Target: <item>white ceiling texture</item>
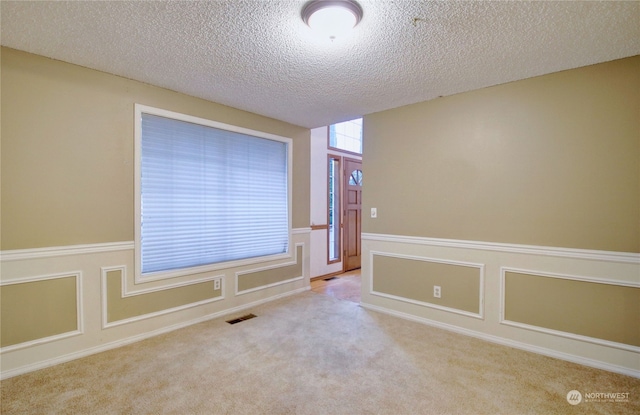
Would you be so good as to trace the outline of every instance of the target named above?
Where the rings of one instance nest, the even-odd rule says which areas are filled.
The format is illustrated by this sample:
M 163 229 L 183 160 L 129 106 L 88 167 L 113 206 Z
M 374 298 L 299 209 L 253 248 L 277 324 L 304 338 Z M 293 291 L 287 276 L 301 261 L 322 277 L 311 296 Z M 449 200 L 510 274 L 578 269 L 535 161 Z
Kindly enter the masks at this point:
M 2 0 L 0 8 L 2 45 L 137 80 L 306 127 L 313 128 L 404 105 L 535 76 L 640 54 L 640 1 L 466 1 L 358 0 L 364 11 L 364 18 L 349 36 L 333 41 L 315 38 L 299 16 L 306 0 L 131 1 L 55 1 L 35 2 Z

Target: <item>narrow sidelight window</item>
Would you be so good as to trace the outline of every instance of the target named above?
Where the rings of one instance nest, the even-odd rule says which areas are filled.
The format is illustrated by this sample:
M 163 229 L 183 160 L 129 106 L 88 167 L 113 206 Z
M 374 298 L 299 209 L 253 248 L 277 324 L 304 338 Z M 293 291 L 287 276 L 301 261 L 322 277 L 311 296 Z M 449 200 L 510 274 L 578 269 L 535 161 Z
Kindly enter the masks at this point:
M 341 241 L 340 226 L 340 159 L 333 156 L 329 156 L 328 161 L 328 263 L 331 263 L 340 261 L 340 242 Z

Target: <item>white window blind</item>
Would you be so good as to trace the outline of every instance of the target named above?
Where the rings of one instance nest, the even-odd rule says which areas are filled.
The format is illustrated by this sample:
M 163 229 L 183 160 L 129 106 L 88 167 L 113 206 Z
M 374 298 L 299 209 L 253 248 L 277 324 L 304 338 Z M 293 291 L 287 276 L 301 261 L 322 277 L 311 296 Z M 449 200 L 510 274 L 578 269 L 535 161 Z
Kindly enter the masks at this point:
M 150 114 L 142 113 L 141 122 L 140 234 L 141 270 L 143 274 L 276 254 L 287 253 L 289 243 L 288 192 L 288 143 Z

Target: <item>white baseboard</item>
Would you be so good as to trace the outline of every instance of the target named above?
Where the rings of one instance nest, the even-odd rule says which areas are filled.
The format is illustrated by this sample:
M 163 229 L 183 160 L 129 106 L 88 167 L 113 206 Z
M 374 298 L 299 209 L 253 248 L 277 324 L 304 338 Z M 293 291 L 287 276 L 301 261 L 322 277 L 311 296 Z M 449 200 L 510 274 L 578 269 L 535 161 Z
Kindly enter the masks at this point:
M 596 360 L 561 352 L 546 348 L 532 345 L 472 330 L 401 312 L 370 304 L 360 303 L 363 308 L 411 321 L 431 326 L 498 344 L 523 350 L 582 365 L 604 370 L 629 376 L 636 378 L 640 378 L 640 370 L 636 370 Z
M 308 286 L 246 304 L 229 309 L 224 310 L 201 317 L 133 336 L 68 354 L 51 359 L 38 362 L 0 373 L 0 380 L 2 380 L 49 367 L 81 358 L 144 340 L 155 336 L 173 331 L 196 324 L 235 313 L 273 301 L 310 290 Z

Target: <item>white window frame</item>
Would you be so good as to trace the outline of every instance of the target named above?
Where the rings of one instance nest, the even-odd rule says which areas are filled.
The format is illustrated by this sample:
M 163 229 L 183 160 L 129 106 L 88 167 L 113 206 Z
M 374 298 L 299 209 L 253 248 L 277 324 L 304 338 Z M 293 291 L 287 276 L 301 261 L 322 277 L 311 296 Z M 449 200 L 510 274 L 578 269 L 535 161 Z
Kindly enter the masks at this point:
M 364 125 L 364 121 L 363 117 L 359 117 L 351 120 L 349 120 L 339 123 L 332 124 L 327 127 L 327 143 L 328 149 L 345 153 L 352 154 L 361 158 L 364 147 L 364 130 L 363 132 Z M 343 124 L 350 123 L 355 121 L 360 120 L 360 141 L 359 139 L 360 147 L 360 151 L 353 151 L 342 147 L 338 147 L 338 142 L 335 147 L 331 143 L 331 128 Z
M 135 118 L 134 126 L 135 132 L 135 146 L 134 151 L 135 165 L 134 169 L 135 219 L 135 283 L 147 282 L 196 274 L 217 270 L 238 267 L 268 261 L 287 259 L 292 258 L 293 249 L 291 244 L 292 238 L 292 160 L 293 150 L 292 139 L 272 134 L 218 122 L 193 116 L 157 108 L 135 103 Z M 282 142 L 287 144 L 287 173 L 288 233 L 289 243 L 286 253 L 216 263 L 193 267 L 148 273 L 142 274 L 141 241 L 141 189 L 142 117 L 143 113 L 197 124 L 238 133 Z

